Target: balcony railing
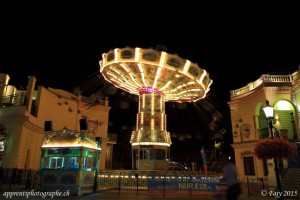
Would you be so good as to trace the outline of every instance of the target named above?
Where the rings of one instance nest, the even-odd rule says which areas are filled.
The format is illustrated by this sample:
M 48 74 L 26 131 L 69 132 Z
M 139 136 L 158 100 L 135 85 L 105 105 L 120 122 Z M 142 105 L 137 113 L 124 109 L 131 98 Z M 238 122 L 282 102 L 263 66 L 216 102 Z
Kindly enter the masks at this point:
M 19 93 L 21 94 L 17 94 L 6 96 L 2 96 L 0 99 L 0 105 L 1 107 L 18 106 L 24 106 L 26 103 L 26 94 L 24 93 Z
M 253 82 L 251 82 L 247 85 L 241 88 L 235 90 L 231 90 L 230 93 L 231 93 L 231 97 L 241 95 L 253 90 L 258 87 L 264 83 L 291 83 L 295 78 L 299 78 L 298 77 L 295 73 L 292 75 L 271 75 L 265 74 L 260 77 L 260 78 Z

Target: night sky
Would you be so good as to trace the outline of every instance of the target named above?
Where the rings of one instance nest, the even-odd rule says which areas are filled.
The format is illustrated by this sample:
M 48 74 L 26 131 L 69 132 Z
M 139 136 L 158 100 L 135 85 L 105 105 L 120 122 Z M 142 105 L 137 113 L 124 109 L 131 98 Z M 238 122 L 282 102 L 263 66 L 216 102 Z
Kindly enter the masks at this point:
M 230 98 L 230 90 L 238 89 L 257 79 L 263 74 L 276 72 L 291 73 L 297 70 L 300 63 L 300 8 L 299 1 L 262 1 L 258 4 L 242 3 L 217 3 L 212 1 L 204 4 L 197 1 L 184 1 L 179 4 L 172 1 L 168 4 L 163 4 L 153 1 L 137 3 L 126 1 L 122 4 L 112 3 L 93 4 L 89 3 L 63 3 L 24 1 L 20 4 L 16 1 L 10 1 L 1 6 L 0 72 L 9 74 L 11 78 L 10 84 L 19 88 L 26 87 L 28 75 L 36 75 L 39 84 L 48 87 L 64 89 L 71 92 L 76 87 L 80 87 L 84 95 L 96 94 L 109 97 L 111 106 L 109 132 L 118 134 L 118 146 L 115 150 L 126 151 L 130 148 L 129 140 L 131 133 L 135 126 L 137 107 L 137 98 L 112 86 L 104 81 L 99 71 L 99 61 L 103 53 L 115 48 L 129 47 L 154 48 L 161 46 L 167 48 L 166 52 L 176 54 L 195 63 L 206 70 L 210 74 L 210 78 L 214 81 L 206 99 L 193 103 L 167 103 L 167 129 L 171 134 L 173 143 L 171 147 L 172 153 L 199 153 L 202 145 L 208 145 L 214 135 L 225 131 L 224 140 L 229 144 L 231 140 L 231 129 L 228 102 Z

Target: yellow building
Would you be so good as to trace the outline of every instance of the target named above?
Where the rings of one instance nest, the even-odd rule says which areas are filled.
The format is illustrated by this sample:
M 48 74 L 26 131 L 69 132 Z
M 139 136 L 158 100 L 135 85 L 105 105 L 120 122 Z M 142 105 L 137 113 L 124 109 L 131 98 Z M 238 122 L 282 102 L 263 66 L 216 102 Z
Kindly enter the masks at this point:
M 6 137 L 4 141 L 0 141 L 2 145 L 2 168 L 9 168 L 39 169 L 40 165 L 41 148 L 45 129 L 60 130 L 67 128 L 71 130 L 81 130 L 82 128 L 79 122 L 80 119 L 87 119 L 87 134 L 92 137 L 96 138 L 98 137 L 102 139 L 100 164 L 99 169 L 105 169 L 111 167 L 106 165 L 106 161 L 111 166 L 112 153 L 112 146 L 116 142 L 108 138 L 108 120 L 110 107 L 108 105 L 108 99 L 93 99 L 73 94 L 63 90 L 43 87 L 44 86 L 36 86 L 36 77 L 32 76 L 28 76 L 28 84 L 26 90 L 19 90 L 15 87 L 8 84 L 10 78 L 8 74 L 0 74 L 0 91 L 2 95 L 0 102 L 0 125 L 6 129 Z
M 274 169 L 274 164 L 273 160 L 268 160 L 264 161 L 259 159 L 255 156 L 254 149 L 258 140 L 270 136 L 268 128 L 267 119 L 264 113 L 263 109 L 266 105 L 266 101 L 269 101 L 270 105 L 274 107 L 274 120 L 275 134 L 280 134 L 291 142 L 298 148 L 294 160 L 283 160 L 283 171 L 287 174 L 291 167 L 296 168 L 300 166 L 299 156 L 300 142 L 300 136 L 299 132 L 300 124 L 299 116 L 300 102 L 300 71 L 295 71 L 294 73 L 286 75 L 285 74 L 279 75 L 264 74 L 259 78 L 243 87 L 235 90 L 231 90 L 231 95 L 229 103 L 231 115 L 233 142 L 233 146 L 235 154 L 235 158 L 239 179 L 245 182 L 250 179 L 259 179 L 263 180 L 271 186 L 276 186 L 276 181 Z

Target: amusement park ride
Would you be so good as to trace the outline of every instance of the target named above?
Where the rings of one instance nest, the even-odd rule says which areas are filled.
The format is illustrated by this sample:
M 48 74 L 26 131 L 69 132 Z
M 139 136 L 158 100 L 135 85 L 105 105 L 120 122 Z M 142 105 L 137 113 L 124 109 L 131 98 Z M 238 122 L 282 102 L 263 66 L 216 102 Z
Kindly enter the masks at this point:
M 170 134 L 166 129 L 166 125 L 165 102 L 195 102 L 205 97 L 210 88 L 212 81 L 207 72 L 196 64 L 191 62 L 176 55 L 152 49 L 132 48 L 126 48 L 118 49 L 118 48 L 103 54 L 100 63 L 100 71 L 108 82 L 121 89 L 128 92 L 139 96 L 139 104 L 136 122 L 136 129 L 132 133 L 130 141 L 132 148 L 132 168 L 140 170 L 162 170 L 167 168 L 170 152 L 171 139 Z

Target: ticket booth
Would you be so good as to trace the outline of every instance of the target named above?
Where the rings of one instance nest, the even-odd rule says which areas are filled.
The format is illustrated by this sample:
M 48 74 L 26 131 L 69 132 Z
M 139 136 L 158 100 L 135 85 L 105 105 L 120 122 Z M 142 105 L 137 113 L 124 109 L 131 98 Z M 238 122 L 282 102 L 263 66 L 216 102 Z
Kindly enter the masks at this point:
M 90 137 L 85 134 L 85 131 L 73 131 L 66 128 L 60 131 L 50 131 L 46 132 L 42 148 L 41 149 L 41 166 L 40 191 L 57 191 L 64 192 L 69 191 L 71 195 L 80 195 L 84 193 L 92 193 L 97 187 L 97 175 L 99 163 L 99 158 L 101 150 L 101 143 L 100 139 L 95 139 Z

